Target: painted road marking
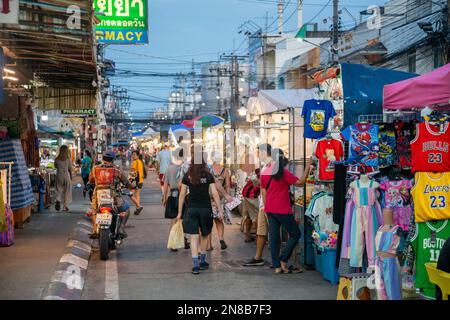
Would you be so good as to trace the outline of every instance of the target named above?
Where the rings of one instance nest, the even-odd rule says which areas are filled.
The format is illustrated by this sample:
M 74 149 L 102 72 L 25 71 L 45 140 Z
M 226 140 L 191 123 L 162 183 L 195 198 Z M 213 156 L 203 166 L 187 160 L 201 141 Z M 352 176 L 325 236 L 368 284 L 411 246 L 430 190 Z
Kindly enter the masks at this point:
M 58 296 L 47 296 L 43 299 L 46 300 L 67 300 L 63 298 Z
M 90 253 L 91 251 L 91 246 L 77 240 L 70 240 L 68 244 L 68 247 L 73 247 L 84 251 Z
M 119 300 L 119 281 L 118 273 L 117 258 L 116 251 L 112 251 L 109 258 L 106 262 L 106 266 L 105 289 L 105 300 Z
M 60 263 L 66 262 L 74 265 L 84 269 L 86 270 L 88 266 L 88 260 L 81 258 L 75 255 L 70 253 L 71 254 L 64 254 L 62 258 L 60 259 Z

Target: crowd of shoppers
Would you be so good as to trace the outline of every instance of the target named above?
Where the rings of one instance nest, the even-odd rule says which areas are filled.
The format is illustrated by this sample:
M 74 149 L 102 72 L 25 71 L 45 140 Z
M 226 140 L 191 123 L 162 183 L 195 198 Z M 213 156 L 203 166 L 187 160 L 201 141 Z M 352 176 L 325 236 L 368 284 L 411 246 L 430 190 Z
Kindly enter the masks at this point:
M 290 190 L 290 185 L 303 186 L 312 166 L 312 158 L 308 162 L 307 167 L 301 178 L 296 177 L 287 168 L 288 162 L 281 149 L 274 149 L 268 144 L 261 144 L 258 148 L 259 165 L 253 167 L 242 190 L 242 202 L 241 209 L 244 234 L 246 243 L 255 241 L 251 234 L 252 226 L 256 224 L 256 253 L 252 259 L 243 266 L 261 266 L 265 264 L 262 258 L 269 234 L 272 265 L 276 274 L 287 273 L 300 273 L 303 269 L 288 266 L 288 262 L 300 238 L 300 231 L 293 215 Z M 190 248 L 194 266 L 191 273 L 196 274 L 209 267 L 206 261 L 206 251 L 212 250 L 211 241 L 212 229 L 215 223 L 220 244 L 222 251 L 228 247 L 224 238 L 225 223 L 227 219 L 225 204 L 234 200 L 231 194 L 231 176 L 229 170 L 222 166 L 219 152 L 213 152 L 209 158 L 202 152 L 203 156 L 201 161 L 193 162 L 200 157 L 193 157 L 187 165 L 182 161 L 183 155 L 179 148 L 175 152 L 176 156 L 172 157 L 170 164 L 166 166 L 163 188 L 163 204 L 165 208 L 165 218 L 170 219 L 172 227 L 177 220 L 183 220 L 184 233 L 190 236 L 190 246 L 186 242 L 185 249 Z M 280 252 L 280 230 L 282 226 L 287 231 L 289 238 L 285 248 Z

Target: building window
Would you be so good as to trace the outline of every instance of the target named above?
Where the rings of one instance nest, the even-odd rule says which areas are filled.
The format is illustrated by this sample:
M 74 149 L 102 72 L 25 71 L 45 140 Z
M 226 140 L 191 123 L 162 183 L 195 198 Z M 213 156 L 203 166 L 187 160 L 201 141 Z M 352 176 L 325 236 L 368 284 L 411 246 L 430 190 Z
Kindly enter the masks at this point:
M 412 73 L 416 72 L 416 50 L 414 49 L 408 52 L 408 71 Z

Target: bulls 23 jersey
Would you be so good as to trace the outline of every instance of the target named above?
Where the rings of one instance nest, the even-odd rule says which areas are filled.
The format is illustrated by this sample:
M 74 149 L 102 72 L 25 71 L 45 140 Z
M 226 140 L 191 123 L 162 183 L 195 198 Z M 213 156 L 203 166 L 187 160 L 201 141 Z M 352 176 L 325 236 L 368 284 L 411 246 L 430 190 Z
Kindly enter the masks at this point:
M 436 173 L 428 172 L 416 172 L 414 180 L 415 180 L 414 186 L 411 191 L 414 203 L 414 214 L 416 222 L 423 222 L 446 219 L 450 219 L 450 172 L 440 172 Z
M 416 137 L 411 141 L 412 163 L 412 172 L 446 172 L 450 171 L 450 130 L 448 121 L 444 125 L 443 132 L 440 132 L 440 128 L 428 122 L 422 122 L 416 125 Z

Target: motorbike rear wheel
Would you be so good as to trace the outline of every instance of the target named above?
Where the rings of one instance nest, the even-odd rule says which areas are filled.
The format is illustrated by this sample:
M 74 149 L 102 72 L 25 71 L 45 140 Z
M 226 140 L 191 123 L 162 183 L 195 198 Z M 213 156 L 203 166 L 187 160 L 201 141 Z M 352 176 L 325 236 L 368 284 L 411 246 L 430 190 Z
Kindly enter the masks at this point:
M 109 258 L 110 244 L 110 230 L 108 229 L 100 229 L 100 235 L 99 239 L 100 249 L 100 259 L 102 260 L 106 260 Z

